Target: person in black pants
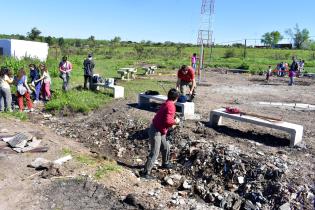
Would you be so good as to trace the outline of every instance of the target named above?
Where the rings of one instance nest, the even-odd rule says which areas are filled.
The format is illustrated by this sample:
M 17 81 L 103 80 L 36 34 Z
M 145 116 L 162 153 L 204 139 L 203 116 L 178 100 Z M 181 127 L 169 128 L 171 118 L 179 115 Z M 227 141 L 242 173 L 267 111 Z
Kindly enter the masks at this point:
M 92 54 L 88 54 L 88 57 L 84 60 L 83 64 L 84 74 L 84 89 L 90 89 L 92 88 L 92 84 L 93 72 L 95 65 L 93 59 Z M 89 83 L 89 87 L 88 88 L 87 83 Z

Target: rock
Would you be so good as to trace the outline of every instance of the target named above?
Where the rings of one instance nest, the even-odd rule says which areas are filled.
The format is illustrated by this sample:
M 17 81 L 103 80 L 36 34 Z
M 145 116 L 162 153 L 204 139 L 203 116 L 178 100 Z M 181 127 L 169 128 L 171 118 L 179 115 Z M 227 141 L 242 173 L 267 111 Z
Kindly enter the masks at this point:
M 169 177 L 175 180 L 179 181 L 182 177 L 180 174 L 174 174 L 170 176 Z
M 173 180 L 171 179 L 173 178 L 171 178 L 167 176 L 167 177 L 164 178 L 164 180 L 168 185 L 173 186 L 174 184 Z
M 245 210 L 255 210 L 256 208 L 256 207 L 250 200 L 246 200 L 244 207 Z
M 36 158 L 35 160 L 31 162 L 28 166 L 31 167 L 36 168 L 34 169 L 48 168 L 49 166 L 52 162 L 46 159 L 42 158 Z
M 279 210 L 290 210 L 291 208 L 290 207 L 290 203 L 286 203 L 282 205 L 279 207 Z
M 243 184 L 244 182 L 244 177 L 238 177 L 238 180 L 239 184 Z
M 137 203 L 135 195 L 131 194 L 128 194 L 124 200 L 122 201 L 128 204 L 133 206 L 137 206 Z
M 15 136 L 7 138 L 3 138 L 3 141 L 7 142 L 11 147 L 16 148 L 24 148 L 26 145 L 28 140 L 29 140 L 33 137 L 31 136 L 23 133 L 19 133 L 15 135 Z
M 182 185 L 183 189 L 188 190 L 186 189 L 191 189 L 192 187 L 192 186 L 189 182 L 188 180 L 184 180 L 183 184 Z

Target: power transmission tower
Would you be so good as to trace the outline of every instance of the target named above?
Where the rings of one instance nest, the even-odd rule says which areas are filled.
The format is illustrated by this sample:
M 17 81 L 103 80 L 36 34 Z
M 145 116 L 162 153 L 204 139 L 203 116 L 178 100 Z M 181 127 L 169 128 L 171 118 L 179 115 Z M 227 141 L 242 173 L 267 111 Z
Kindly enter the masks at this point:
M 204 57 L 206 47 L 212 47 L 213 43 L 213 31 L 212 26 L 213 28 L 214 10 L 215 0 L 202 0 L 200 24 L 198 34 L 198 38 L 197 42 L 200 47 L 200 55 L 198 71 L 198 82 L 199 84 L 201 79 L 201 75 L 202 71 L 204 75 L 204 81 L 206 78 L 205 72 L 203 72 L 205 56 Z

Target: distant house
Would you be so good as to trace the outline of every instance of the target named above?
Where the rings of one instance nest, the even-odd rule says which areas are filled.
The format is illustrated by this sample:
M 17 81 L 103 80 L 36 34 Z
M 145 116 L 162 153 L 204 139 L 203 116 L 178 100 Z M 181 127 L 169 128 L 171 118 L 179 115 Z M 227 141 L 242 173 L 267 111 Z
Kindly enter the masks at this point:
M 0 56 L 9 56 L 14 57 L 18 59 L 23 59 L 21 58 L 28 57 L 38 59 L 41 61 L 46 61 L 48 54 L 48 50 L 49 48 L 47 43 L 31 41 L 20 40 L 10 39 L 0 39 Z
M 292 49 L 293 47 L 293 45 L 291 44 L 277 44 L 276 43 L 275 48 L 286 49 Z

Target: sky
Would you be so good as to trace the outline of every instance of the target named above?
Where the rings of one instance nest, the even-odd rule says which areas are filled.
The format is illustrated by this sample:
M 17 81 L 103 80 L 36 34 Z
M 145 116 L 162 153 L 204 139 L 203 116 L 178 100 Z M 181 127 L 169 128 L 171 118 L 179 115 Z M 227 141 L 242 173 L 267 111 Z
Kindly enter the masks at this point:
M 137 41 L 148 40 L 156 42 L 163 42 L 167 41 L 189 43 L 196 43 L 198 31 L 200 27 L 200 17 L 201 0 L 84 0 L 0 0 L 1 9 L 0 16 L 0 34 L 21 34 L 26 35 L 33 27 L 37 27 L 44 36 L 50 36 L 70 38 L 87 38 L 93 35 L 97 39 L 104 39 L 109 40 L 118 35 L 124 41 Z M 216 0 L 213 25 L 214 37 L 216 43 L 228 42 L 236 40 L 253 39 L 260 39 L 264 33 L 277 30 L 287 37 L 284 31 L 298 24 L 300 28 L 307 28 L 310 32 L 311 36 L 315 36 L 315 0 L 301 0 L 297 1 L 287 0 Z

